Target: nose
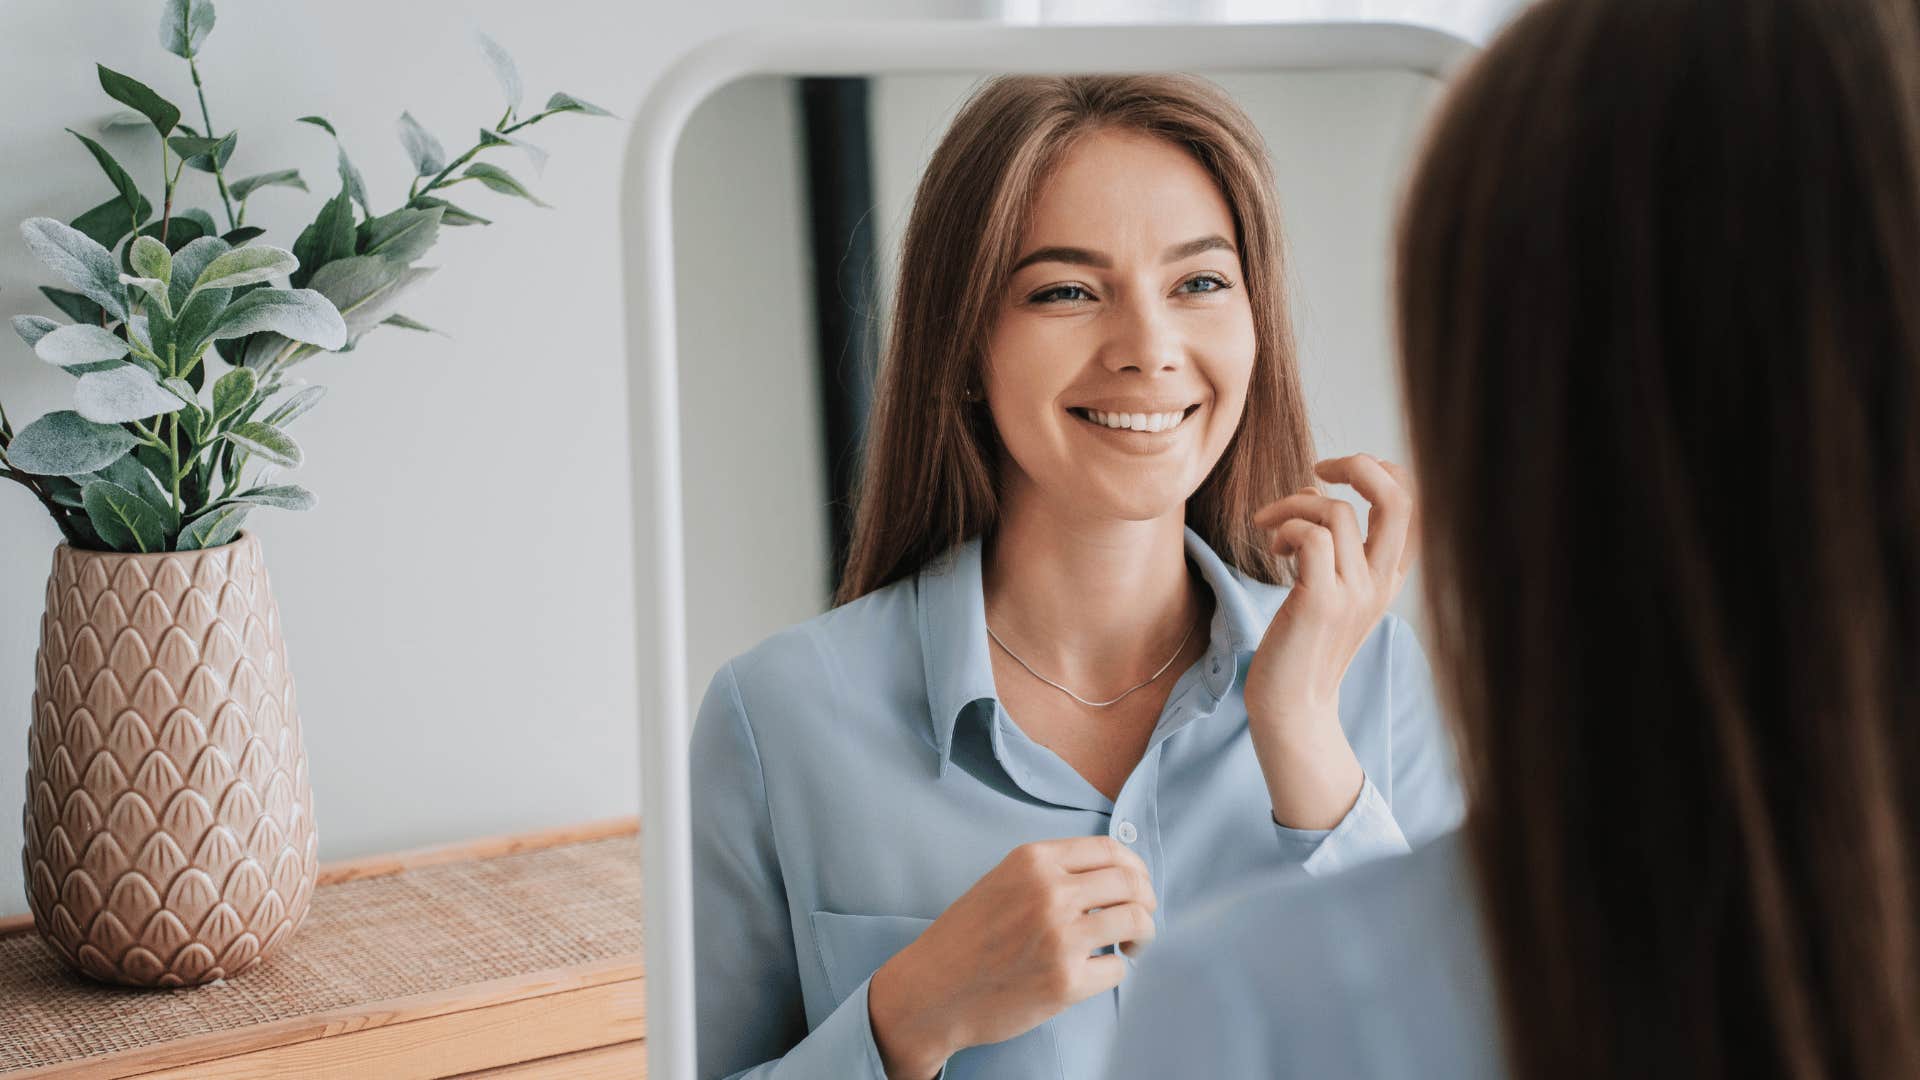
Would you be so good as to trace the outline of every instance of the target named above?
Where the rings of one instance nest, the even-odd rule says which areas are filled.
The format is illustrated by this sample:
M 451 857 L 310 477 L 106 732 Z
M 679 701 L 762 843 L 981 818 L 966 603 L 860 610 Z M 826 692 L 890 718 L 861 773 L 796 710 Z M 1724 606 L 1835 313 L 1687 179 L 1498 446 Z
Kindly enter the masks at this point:
M 1179 370 L 1185 355 L 1185 348 L 1175 325 L 1155 303 L 1132 298 L 1115 305 L 1110 322 L 1110 330 L 1102 344 L 1102 363 L 1110 371 L 1117 373 L 1132 371 L 1145 374 L 1168 373 Z

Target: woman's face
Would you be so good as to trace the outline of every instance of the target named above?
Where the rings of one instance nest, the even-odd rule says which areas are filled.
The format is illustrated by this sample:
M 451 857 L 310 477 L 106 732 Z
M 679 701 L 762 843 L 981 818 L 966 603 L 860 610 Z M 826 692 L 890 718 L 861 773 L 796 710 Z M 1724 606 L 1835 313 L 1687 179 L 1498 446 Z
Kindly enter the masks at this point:
M 1046 181 L 1039 194 L 989 341 L 984 384 L 988 405 L 1009 457 L 1009 495 L 1038 495 L 1085 515 L 1141 521 L 1181 511 L 1220 457 L 1240 421 L 1257 346 L 1231 211 L 1212 177 L 1190 154 L 1168 141 L 1115 128 L 1083 138 Z

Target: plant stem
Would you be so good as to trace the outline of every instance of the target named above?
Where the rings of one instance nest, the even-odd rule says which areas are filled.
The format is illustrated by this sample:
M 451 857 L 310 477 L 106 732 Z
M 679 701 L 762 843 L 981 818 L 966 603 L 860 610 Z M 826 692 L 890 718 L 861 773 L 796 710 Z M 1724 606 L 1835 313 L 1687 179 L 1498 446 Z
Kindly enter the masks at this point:
M 162 245 L 166 244 L 172 202 L 176 178 L 170 178 L 167 171 L 168 149 L 166 138 L 162 135 L 161 142 L 162 159 L 161 166 L 163 182 L 163 203 L 159 239 Z
M 179 461 L 178 443 L 179 425 L 177 413 L 169 416 L 171 422 L 169 426 L 170 433 L 169 446 L 172 503 L 175 514 L 179 515 L 183 508 L 180 492 L 181 471 Z
M 230 229 L 237 227 L 228 189 L 222 172 L 217 152 L 209 154 L 209 159 L 214 167 L 214 175 L 225 209 Z M 195 60 L 189 57 L 189 66 L 201 110 L 207 138 L 214 139 L 214 131 L 208 110 L 201 79 Z

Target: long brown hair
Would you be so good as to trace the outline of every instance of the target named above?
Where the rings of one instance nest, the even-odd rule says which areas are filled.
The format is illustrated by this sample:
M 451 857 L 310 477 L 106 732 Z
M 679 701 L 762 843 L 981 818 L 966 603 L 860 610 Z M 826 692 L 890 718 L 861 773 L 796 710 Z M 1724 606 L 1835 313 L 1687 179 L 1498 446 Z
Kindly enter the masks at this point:
M 992 530 L 998 513 L 999 440 L 986 405 L 962 397 L 984 368 L 985 349 L 1033 202 L 1043 182 L 1078 139 L 1095 130 L 1115 127 L 1142 131 L 1184 147 L 1213 175 L 1233 213 L 1258 346 L 1242 422 L 1214 469 L 1188 502 L 1186 520 L 1226 561 L 1258 580 L 1278 582 L 1286 571 L 1250 521 L 1256 508 L 1309 482 L 1313 453 L 1290 331 L 1276 194 L 1263 139 L 1242 110 L 1217 85 L 1180 74 L 1139 76 L 1001 77 L 987 81 L 965 104 L 937 148 L 918 186 L 903 243 L 890 335 L 878 379 L 848 559 L 835 602 L 844 603 L 900 579 L 962 541 Z
M 1914 860 L 1920 835 L 1920 212 L 1920 46 L 1912 0 L 1547 0 L 1517 19 L 1452 91 L 1419 162 L 1400 221 L 1398 297 L 1404 385 L 1424 505 L 1428 595 L 1442 688 L 1458 720 L 1471 803 L 1467 826 L 1500 985 L 1512 1070 L 1528 1078 L 1920 1076 L 1920 918 Z

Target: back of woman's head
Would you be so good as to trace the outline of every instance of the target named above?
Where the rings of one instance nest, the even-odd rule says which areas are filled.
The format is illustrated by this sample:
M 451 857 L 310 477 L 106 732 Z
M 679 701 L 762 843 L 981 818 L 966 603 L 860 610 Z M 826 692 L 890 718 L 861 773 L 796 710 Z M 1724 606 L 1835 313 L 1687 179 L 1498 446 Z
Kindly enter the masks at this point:
M 1450 94 L 1411 184 L 1400 231 L 1399 318 L 1412 440 L 1428 518 L 1426 579 L 1443 685 L 1457 714 L 1473 803 L 1469 822 L 1517 1073 L 1534 1077 L 1823 1077 L 1920 1075 L 1920 897 L 1915 869 L 1920 818 L 1920 291 L 1920 45 L 1912 0 L 1547 0 L 1518 19 Z

